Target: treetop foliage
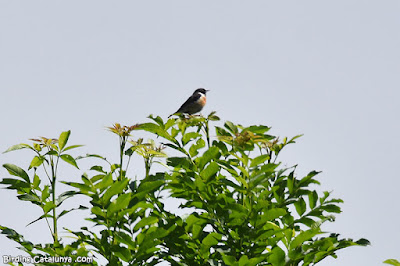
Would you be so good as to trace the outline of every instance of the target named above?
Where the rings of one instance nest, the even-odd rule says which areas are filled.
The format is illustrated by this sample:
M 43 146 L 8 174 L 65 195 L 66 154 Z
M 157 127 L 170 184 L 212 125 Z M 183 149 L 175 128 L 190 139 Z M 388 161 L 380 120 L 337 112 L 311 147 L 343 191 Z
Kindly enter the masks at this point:
M 338 250 L 352 246 L 365 246 L 370 243 L 365 239 L 355 240 L 339 237 L 339 233 L 326 233 L 322 228 L 326 222 L 333 222 L 336 214 L 340 213 L 342 200 L 332 198 L 329 192 L 319 193 L 313 185 L 321 184 L 316 178 L 320 172 L 312 171 L 302 178 L 296 175 L 296 166 L 283 167 L 277 158 L 286 145 L 294 143 L 299 136 L 281 139 L 269 134 L 270 127 L 259 125 L 245 127 L 228 121 L 222 126 L 210 126 L 220 118 L 213 112 L 206 117 L 195 116 L 172 118 L 165 121 L 160 117 L 149 116 L 150 122 L 129 126 L 114 125 L 108 129 L 118 136 L 120 156 L 118 163 L 111 163 L 102 156 L 91 154 L 74 158 L 66 152 L 81 145 L 66 146 L 71 132 L 63 132 L 58 139 L 33 139 L 33 144 L 18 144 L 7 150 L 30 149 L 35 153 L 27 172 L 14 164 L 3 164 L 12 177 L 3 179 L 0 183 L 17 192 L 19 199 L 32 203 L 42 209 L 43 214 L 32 222 L 46 220 L 54 242 L 46 244 L 34 244 L 9 227 L 0 226 L 1 233 L 20 244 L 20 248 L 32 256 L 92 256 L 103 259 L 110 265 L 154 265 L 165 260 L 172 265 L 274 265 L 314 265 L 329 256 L 336 257 Z M 57 219 L 76 210 L 85 210 L 90 212 L 87 219 L 93 226 L 82 227 L 77 231 L 66 229 L 75 240 L 68 244 L 58 234 Z M 82 174 L 80 182 L 68 182 L 59 180 L 57 171 L 60 160 L 78 169 L 79 160 L 90 157 L 97 158 L 100 163 L 92 166 L 88 172 Z M 126 175 L 132 155 L 143 158 L 145 174 L 140 180 L 134 180 Z M 180 199 L 187 214 L 183 217 L 165 209 L 165 190 L 170 198 Z M 84 194 L 91 204 L 67 210 L 62 207 L 63 201 Z M 154 136 L 154 140 L 129 139 L 138 130 L 148 132 Z M 67 185 L 72 189 L 57 195 L 55 186 L 59 181 Z M 165 166 L 163 171 L 153 171 L 152 167 L 156 161 Z M 37 170 L 44 167 L 47 178 L 38 176 Z M 174 156 L 168 156 L 169 150 L 174 150 Z

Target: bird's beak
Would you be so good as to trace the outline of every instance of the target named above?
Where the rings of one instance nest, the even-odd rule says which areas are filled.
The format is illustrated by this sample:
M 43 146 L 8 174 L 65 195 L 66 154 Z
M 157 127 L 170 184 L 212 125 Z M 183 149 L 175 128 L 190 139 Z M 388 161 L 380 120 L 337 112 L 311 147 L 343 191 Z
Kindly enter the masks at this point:
M 209 92 L 211 90 L 206 90 L 206 92 Z

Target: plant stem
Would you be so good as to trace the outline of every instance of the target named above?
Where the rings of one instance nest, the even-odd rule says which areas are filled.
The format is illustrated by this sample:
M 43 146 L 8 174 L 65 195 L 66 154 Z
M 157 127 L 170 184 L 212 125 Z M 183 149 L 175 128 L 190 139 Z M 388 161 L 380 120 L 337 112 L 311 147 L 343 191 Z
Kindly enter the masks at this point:
M 150 172 L 151 162 L 150 158 L 145 158 L 145 171 L 146 171 L 145 175 L 146 179 L 148 177 Z
M 206 138 L 208 146 L 209 149 L 210 147 L 210 137 L 209 132 L 208 119 L 207 119 L 204 124 L 205 128 Z
M 122 136 L 120 138 L 120 163 L 119 168 L 120 168 L 119 172 L 119 176 L 118 180 L 120 181 L 122 180 L 122 176 L 123 168 L 122 170 L 123 159 L 124 151 L 126 143 L 126 138 Z
M 51 164 L 51 170 L 52 180 L 51 184 L 52 188 L 52 201 L 54 205 L 52 212 L 53 212 L 53 234 L 54 244 L 57 245 L 58 245 L 58 236 L 57 225 L 56 206 L 55 208 L 56 202 L 56 191 L 55 193 L 56 185 L 56 176 L 55 167 L 53 159 L 53 157 L 52 156 L 50 160 Z

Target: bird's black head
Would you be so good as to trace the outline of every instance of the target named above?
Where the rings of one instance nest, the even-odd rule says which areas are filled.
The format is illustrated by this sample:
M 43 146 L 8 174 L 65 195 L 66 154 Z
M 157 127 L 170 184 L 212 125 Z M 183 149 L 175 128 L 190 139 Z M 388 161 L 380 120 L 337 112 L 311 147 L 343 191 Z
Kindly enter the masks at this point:
M 200 93 L 204 94 L 205 96 L 207 92 L 208 91 L 210 91 L 203 88 L 198 88 L 200 89 L 196 89 L 193 94 Z

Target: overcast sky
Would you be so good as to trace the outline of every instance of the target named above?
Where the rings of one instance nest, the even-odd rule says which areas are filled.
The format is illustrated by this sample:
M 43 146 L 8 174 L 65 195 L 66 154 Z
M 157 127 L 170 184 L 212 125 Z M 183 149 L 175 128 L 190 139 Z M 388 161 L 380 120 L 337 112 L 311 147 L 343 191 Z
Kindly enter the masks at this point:
M 10 1 L 0 0 L 0 123 L 0 151 L 36 136 L 56 137 L 64 130 L 72 130 L 71 143 L 87 145 L 75 154 L 98 153 L 115 159 L 118 151 L 116 138 L 103 128 L 114 123 L 133 124 L 146 121 L 146 115 L 156 114 L 166 118 L 198 87 L 210 89 L 205 114 L 215 110 L 222 119 L 245 125 L 264 124 L 272 127 L 272 134 L 282 136 L 305 134 L 297 143 L 287 148 L 280 160 L 287 165 L 299 164 L 299 175 L 315 169 L 323 171 L 319 178 L 322 184 L 318 191 L 333 190 L 333 196 L 344 200 L 343 213 L 324 229 L 353 239 L 366 238 L 373 244 L 369 247 L 352 247 L 338 252 L 339 259 L 328 258 L 320 265 L 359 265 L 374 266 L 389 258 L 400 259 L 399 240 L 400 201 L 398 194 L 400 179 L 398 172 L 400 143 L 399 107 L 400 69 L 400 2 L 396 0 L 373 1 L 369 0 L 303 1 L 171 1 Z M 40 212 L 27 203 L 18 201 L 12 191 L 0 190 L 0 224 L 12 227 L 33 241 L 51 241 L 45 222 L 26 227 L 27 223 L 39 216 Z M 14 163 L 25 167 L 29 165 L 30 152 L 22 151 L 0 155 L 0 163 Z M 23 255 L 11 241 L 0 235 L 0 255 Z M 60 178 L 64 180 L 78 179 L 81 172 L 64 168 Z M 80 228 L 82 221 L 66 217 L 61 226 Z M 2 167 L 0 178 L 8 177 L 8 173 Z

